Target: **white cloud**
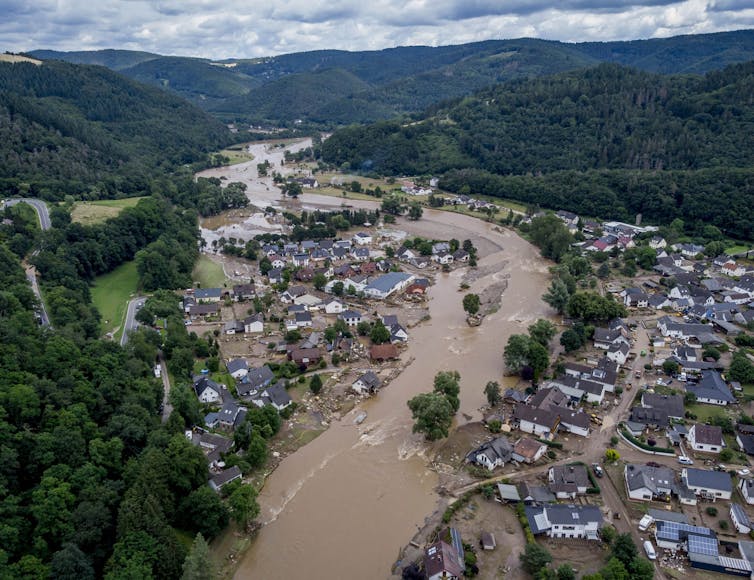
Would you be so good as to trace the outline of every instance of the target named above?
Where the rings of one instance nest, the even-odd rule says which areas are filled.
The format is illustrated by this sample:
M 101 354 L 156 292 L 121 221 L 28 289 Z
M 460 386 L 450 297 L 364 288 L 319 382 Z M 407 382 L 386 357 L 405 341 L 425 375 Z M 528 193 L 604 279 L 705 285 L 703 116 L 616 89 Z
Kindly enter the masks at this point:
M 215 58 L 264 56 L 290 52 L 327 49 L 366 50 L 402 45 L 446 45 L 496 38 L 537 37 L 564 41 L 619 40 L 746 28 L 754 25 L 754 2 L 747 0 L 561 0 L 556 3 L 546 0 L 364 0 L 289 0 L 279 3 L 224 0 L 40 0 L 34 3 L 22 0 L 0 0 L 2 50 L 18 51 L 45 48 L 61 50 L 84 50 L 106 48 L 128 48 L 170 54 Z

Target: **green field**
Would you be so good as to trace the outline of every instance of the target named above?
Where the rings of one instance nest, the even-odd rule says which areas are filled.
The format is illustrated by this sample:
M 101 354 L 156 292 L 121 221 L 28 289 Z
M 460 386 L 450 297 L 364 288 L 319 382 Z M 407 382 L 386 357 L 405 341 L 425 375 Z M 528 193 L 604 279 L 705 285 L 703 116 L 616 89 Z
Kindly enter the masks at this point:
M 254 156 L 244 149 L 249 144 L 244 144 L 231 147 L 220 151 L 219 154 L 225 156 L 229 159 L 229 166 L 254 160 Z
M 746 252 L 752 248 L 751 246 L 738 245 L 734 245 L 726 249 L 725 254 L 732 255 L 741 253 Z
M 129 261 L 107 274 L 96 278 L 94 285 L 91 291 L 93 303 L 102 316 L 101 328 L 104 333 L 112 332 L 119 336 L 125 316 L 128 301 L 137 290 L 138 278 L 137 270 L 135 261 Z
M 135 206 L 143 197 L 132 197 L 114 200 L 106 200 L 79 202 L 75 203 L 71 213 L 72 221 L 86 225 L 90 225 L 103 222 L 118 215 L 123 209 Z
M 215 262 L 205 255 L 201 255 L 198 260 L 195 266 L 192 274 L 194 282 L 202 288 L 210 288 L 223 287 L 227 279 L 226 278 L 222 266 Z

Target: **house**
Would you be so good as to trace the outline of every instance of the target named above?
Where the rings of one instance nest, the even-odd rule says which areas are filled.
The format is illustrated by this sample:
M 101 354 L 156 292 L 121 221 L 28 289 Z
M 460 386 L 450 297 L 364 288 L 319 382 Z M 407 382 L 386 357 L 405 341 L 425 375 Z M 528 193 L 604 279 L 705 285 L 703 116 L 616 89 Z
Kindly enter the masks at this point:
M 343 303 L 336 299 L 333 299 L 325 304 L 325 314 L 338 314 L 342 313 L 345 309 Z
M 725 406 L 736 401 L 725 382 L 717 371 L 711 370 L 707 370 L 701 372 L 702 378 L 697 384 L 686 383 L 686 391 L 695 394 L 697 402 Z
M 625 364 L 628 358 L 630 351 L 630 347 L 626 344 L 621 344 L 617 345 L 613 345 L 609 347 L 605 356 L 610 360 L 615 362 L 620 365 Z
M 363 247 L 357 247 L 352 249 L 350 253 L 353 258 L 357 261 L 362 262 L 369 260 L 370 254 L 369 248 Z
M 227 430 L 233 430 L 236 426 L 240 424 L 247 411 L 245 407 L 239 406 L 233 398 L 228 398 L 224 403 L 218 414 L 219 428 Z
M 746 268 L 732 260 L 725 263 L 721 268 L 721 272 L 726 275 L 732 277 L 740 277 L 746 274 Z
M 630 414 L 630 421 L 634 423 L 638 423 L 646 426 L 652 429 L 663 429 L 669 427 L 669 418 L 666 411 L 664 409 L 660 409 L 640 407 L 632 407 Z
M 304 328 L 312 326 L 312 315 L 308 312 L 301 312 L 295 314 L 295 323 L 297 328 Z
M 424 557 L 424 569 L 427 580 L 460 580 L 463 576 L 465 566 L 460 565 L 464 556 L 458 553 L 455 547 L 443 541 L 439 541 L 432 544 L 426 549 Z
M 361 231 L 363 232 L 358 232 L 354 235 L 352 239 L 355 244 L 363 246 L 365 245 L 372 244 L 373 238 L 371 234 Z
M 640 289 L 638 288 L 630 288 L 625 291 L 624 300 L 624 305 L 628 307 L 637 308 L 646 308 L 649 304 L 649 296 Z
M 645 391 L 642 395 L 641 403 L 642 407 L 657 409 L 662 411 L 666 414 L 668 418 L 680 421 L 684 418 L 685 412 L 683 398 L 681 395 L 663 395 L 655 393 L 649 393 Z
M 445 251 L 433 255 L 431 259 L 439 264 L 444 265 L 448 265 L 452 263 L 454 258 L 452 253 Z
M 736 436 L 736 441 L 742 451 L 748 455 L 754 455 L 754 435 L 750 434 L 746 434 L 738 433 Z
M 222 296 L 223 290 L 222 288 L 198 288 L 194 290 L 194 297 L 197 302 L 219 302 Z
M 702 452 L 711 453 L 720 453 L 725 446 L 721 427 L 702 424 L 694 424 L 688 429 L 687 441 L 693 450 Z
M 533 485 L 527 482 L 522 482 L 517 485 L 518 492 L 521 500 L 527 505 L 538 504 L 554 503 L 556 499 L 546 486 L 541 486 Z
M 457 249 L 452 255 L 454 261 L 459 262 L 468 262 L 470 259 L 470 255 L 468 251 L 461 249 Z
M 376 392 L 381 386 L 381 381 L 377 375 L 372 371 L 367 371 L 351 384 L 353 389 L 361 394 L 372 393 Z
M 222 455 L 229 452 L 232 448 L 234 443 L 233 440 L 214 433 L 185 431 L 186 437 L 190 440 L 192 444 L 199 447 L 205 455 L 211 467 L 215 467 L 220 460 Z
M 389 272 L 378 277 L 365 286 L 364 293 L 369 297 L 381 299 L 386 298 L 392 294 L 403 290 L 416 278 L 411 274 L 400 272 Z
M 559 416 L 560 422 L 559 427 L 569 433 L 584 437 L 588 437 L 590 430 L 590 416 L 581 411 L 561 410 Z
M 531 530 L 534 535 L 546 534 L 549 538 L 567 538 L 576 539 L 599 540 L 599 530 L 603 525 L 603 514 L 598 506 L 582 506 L 559 504 L 552 504 L 539 507 L 529 506 L 525 507 L 525 513 Z
M 575 378 L 571 376 L 561 376 L 549 382 L 548 386 L 558 389 L 573 400 L 578 401 L 585 397 L 587 402 L 594 403 L 601 403 L 603 399 L 605 389 L 602 384 L 587 379 Z
M 282 270 L 284 266 L 284 262 L 282 266 L 278 267 L 274 267 L 267 272 L 268 280 L 270 284 L 280 284 L 283 280 L 283 274 Z
M 689 489 L 701 498 L 714 501 L 718 499 L 730 500 L 732 495 L 732 481 L 730 475 L 726 472 L 696 469 L 697 468 L 683 468 L 681 475 L 681 480 Z
M 303 267 L 295 272 L 294 277 L 295 280 L 303 282 L 311 282 L 315 274 L 313 268 Z
M 254 284 L 240 284 L 232 286 L 232 292 L 233 298 L 237 301 L 249 300 L 253 299 L 256 295 L 255 288 Z
M 201 317 L 205 318 L 215 316 L 219 313 L 219 305 L 216 303 L 210 303 L 208 304 L 197 304 L 189 306 L 189 312 L 188 310 L 189 317 L 193 320 Z
M 224 387 L 208 378 L 207 376 L 203 375 L 202 376 L 196 377 L 194 381 L 194 391 L 201 402 L 206 404 L 220 402 L 223 398 Z
M 319 186 L 317 179 L 312 177 L 303 177 L 299 178 L 295 178 L 294 181 L 300 184 L 302 188 L 308 189 L 320 187 Z
M 498 491 L 500 498 L 503 502 L 518 502 L 522 500 L 515 485 L 498 483 L 497 485 Z
M 545 439 L 552 439 L 557 431 L 560 421 L 559 415 L 549 410 L 539 409 L 530 405 L 524 405 L 518 404 L 515 409 L 513 415 L 514 420 L 521 431 L 532 434 Z
M 212 476 L 209 481 L 209 485 L 215 492 L 219 492 L 223 486 L 231 482 L 242 478 L 242 474 L 238 466 L 234 466 L 220 472 Z
M 521 437 L 514 445 L 512 459 L 518 462 L 530 464 L 535 462 L 543 456 L 547 450 L 547 446 L 544 444 L 527 437 Z
M 627 464 L 624 469 L 624 477 L 626 484 L 628 499 L 643 501 L 651 501 L 655 500 L 666 501 L 670 498 L 671 494 L 677 493 L 677 487 L 675 481 L 675 473 L 669 468 L 661 466 L 652 466 L 640 464 Z
M 467 455 L 467 461 L 480 465 L 491 471 L 497 467 L 501 467 L 512 458 L 513 447 L 506 437 L 499 437 L 491 441 L 485 443 Z
M 287 304 L 291 304 L 295 302 L 295 299 L 308 293 L 305 286 L 292 286 L 282 293 L 280 297 L 281 302 Z
M 595 328 L 593 339 L 595 348 L 606 350 L 615 345 L 623 344 L 630 345 L 630 339 L 619 329 Z
M 301 348 L 292 349 L 287 358 L 301 367 L 306 367 L 317 364 L 322 360 L 322 353 L 319 348 L 311 348 L 307 349 Z
M 288 394 L 285 386 L 285 382 L 281 380 L 274 385 L 267 388 L 262 395 L 262 399 L 264 400 L 265 404 L 269 404 L 279 411 L 283 410 L 292 404 L 292 400 Z
M 238 320 L 232 320 L 225 323 L 223 327 L 223 334 L 230 335 L 241 334 L 245 331 L 245 326 L 243 322 Z
M 274 374 L 269 367 L 265 365 L 259 368 L 249 368 L 246 374 L 236 386 L 239 397 L 244 397 L 253 396 L 271 384 L 274 378 Z
M 738 487 L 742 496 L 748 505 L 754 504 L 754 479 L 746 479 L 742 478 L 739 480 Z
M 575 499 L 576 495 L 584 495 L 590 486 L 586 465 L 576 464 L 574 465 L 559 465 L 551 467 L 548 472 L 549 489 L 554 493 L 557 499 Z
M 243 324 L 245 333 L 260 333 L 264 332 L 264 317 L 261 313 L 257 313 L 248 317 L 244 319 Z
M 228 372 L 234 379 L 239 380 L 246 376 L 248 373 L 249 368 L 246 359 L 240 358 L 238 359 L 231 360 L 226 363 L 226 367 Z
M 393 344 L 383 344 L 381 345 L 374 345 L 369 349 L 370 360 L 373 362 L 382 362 L 397 359 L 398 357 L 398 350 Z
M 564 210 L 558 210 L 555 215 L 563 221 L 566 225 L 570 226 L 574 226 L 578 225 L 579 217 L 577 214 Z
M 659 236 L 655 236 L 650 239 L 649 243 L 649 247 L 653 249 L 662 249 L 667 247 L 667 242 L 663 237 Z
M 338 318 L 342 320 L 349 326 L 357 326 L 362 320 L 362 316 L 360 312 L 353 310 L 348 309 L 343 311 L 339 314 Z
M 734 502 L 730 506 L 730 516 L 735 528 L 739 533 L 748 534 L 754 527 L 743 507 L 739 504 Z

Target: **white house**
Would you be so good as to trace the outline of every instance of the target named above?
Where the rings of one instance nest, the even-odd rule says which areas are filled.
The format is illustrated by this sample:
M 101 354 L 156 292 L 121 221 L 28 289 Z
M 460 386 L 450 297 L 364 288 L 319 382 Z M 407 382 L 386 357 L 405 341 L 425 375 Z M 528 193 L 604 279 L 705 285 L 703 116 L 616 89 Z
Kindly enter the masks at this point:
M 358 245 L 366 245 L 372 243 L 373 239 L 372 235 L 366 232 L 358 232 L 352 238 L 354 243 Z
M 228 361 L 226 365 L 228 372 L 234 379 L 239 380 L 246 376 L 248 373 L 249 368 L 246 359 L 241 358 Z
M 732 481 L 730 476 L 727 472 L 723 472 L 690 468 L 683 468 L 681 476 L 682 480 L 691 491 L 701 498 L 714 501 L 718 499 L 730 500 L 732 495 Z
M 550 439 L 554 437 L 561 420 L 557 414 L 548 410 L 534 408 L 528 405 L 518 404 L 514 411 L 513 417 L 521 431 L 535 435 L 541 438 Z
M 687 440 L 688 444 L 696 451 L 719 454 L 725 446 L 721 427 L 702 424 L 694 424 L 688 429 Z
M 341 313 L 346 309 L 343 303 L 335 299 L 333 299 L 325 304 L 325 310 L 326 314 L 339 314 Z
M 361 394 L 372 393 L 379 389 L 381 385 L 381 381 L 373 371 L 367 371 L 351 384 L 353 389 Z
M 338 318 L 344 320 L 348 326 L 357 326 L 362 320 L 362 316 L 360 312 L 353 310 L 348 309 L 341 312 Z
M 671 469 L 663 466 L 658 467 L 641 464 L 627 464 L 624 469 L 624 478 L 629 499 L 641 501 L 664 500 L 668 499 L 672 494 L 676 492 L 675 475 Z
M 467 460 L 482 466 L 491 471 L 497 467 L 501 467 L 511 460 L 513 449 L 512 445 L 506 437 L 500 437 L 482 445 L 467 455 Z
M 558 499 L 574 499 L 578 495 L 584 495 L 590 486 L 590 483 L 586 466 L 580 465 L 559 465 L 551 467 L 548 471 L 548 484 L 550 491 L 554 493 Z
M 619 345 L 614 345 L 609 348 L 606 354 L 606 356 L 608 359 L 621 365 L 625 364 L 630 352 L 630 347 L 624 343 Z
M 737 503 L 731 503 L 730 508 L 730 516 L 735 528 L 739 533 L 748 534 L 752 529 L 754 527 L 743 507 Z
M 543 443 L 539 442 L 527 437 L 522 437 L 514 444 L 513 451 L 513 460 L 523 463 L 533 463 L 540 459 L 547 451 L 547 446 Z
M 746 268 L 732 260 L 725 263 L 721 268 L 721 272 L 726 275 L 732 277 L 740 277 L 746 274 Z
M 194 389 L 197 396 L 202 403 L 215 403 L 221 401 L 223 390 L 222 386 L 205 376 L 202 376 L 194 381 Z
M 739 480 L 738 487 L 740 491 L 742 496 L 747 504 L 754 505 L 754 479 L 743 479 L 743 478 Z
M 389 272 L 377 278 L 364 287 L 364 293 L 368 296 L 372 298 L 384 299 L 394 293 L 405 289 L 415 278 L 413 275 L 401 272 Z
M 249 333 L 260 333 L 264 332 L 264 316 L 260 313 L 245 318 L 243 322 L 244 326 L 244 332 Z
M 526 506 L 525 512 L 533 535 L 545 534 L 552 538 L 566 538 L 594 540 L 599 540 L 599 530 L 603 524 L 603 517 L 600 508 L 596 506 L 582 506 L 558 504 L 549 504 L 543 507 Z

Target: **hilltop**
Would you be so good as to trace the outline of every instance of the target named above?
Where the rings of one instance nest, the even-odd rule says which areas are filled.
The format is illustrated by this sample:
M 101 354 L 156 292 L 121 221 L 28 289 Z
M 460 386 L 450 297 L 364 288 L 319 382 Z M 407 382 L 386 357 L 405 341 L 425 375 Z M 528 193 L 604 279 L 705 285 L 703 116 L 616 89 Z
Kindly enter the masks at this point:
M 754 30 L 621 42 L 589 43 L 567 43 L 534 39 L 495 40 L 451 46 L 430 47 L 418 46 L 356 52 L 324 50 L 253 59 L 229 59 L 221 61 L 183 57 L 164 57 L 150 53 L 115 50 L 70 53 L 38 50 L 30 53 L 33 57 L 103 65 L 132 78 L 175 92 L 226 120 L 287 125 L 299 120 L 325 126 L 382 120 L 398 116 L 417 114 L 434 104 L 469 94 L 498 83 L 552 74 L 609 62 L 635 67 L 649 72 L 702 74 L 732 64 L 754 59 Z

